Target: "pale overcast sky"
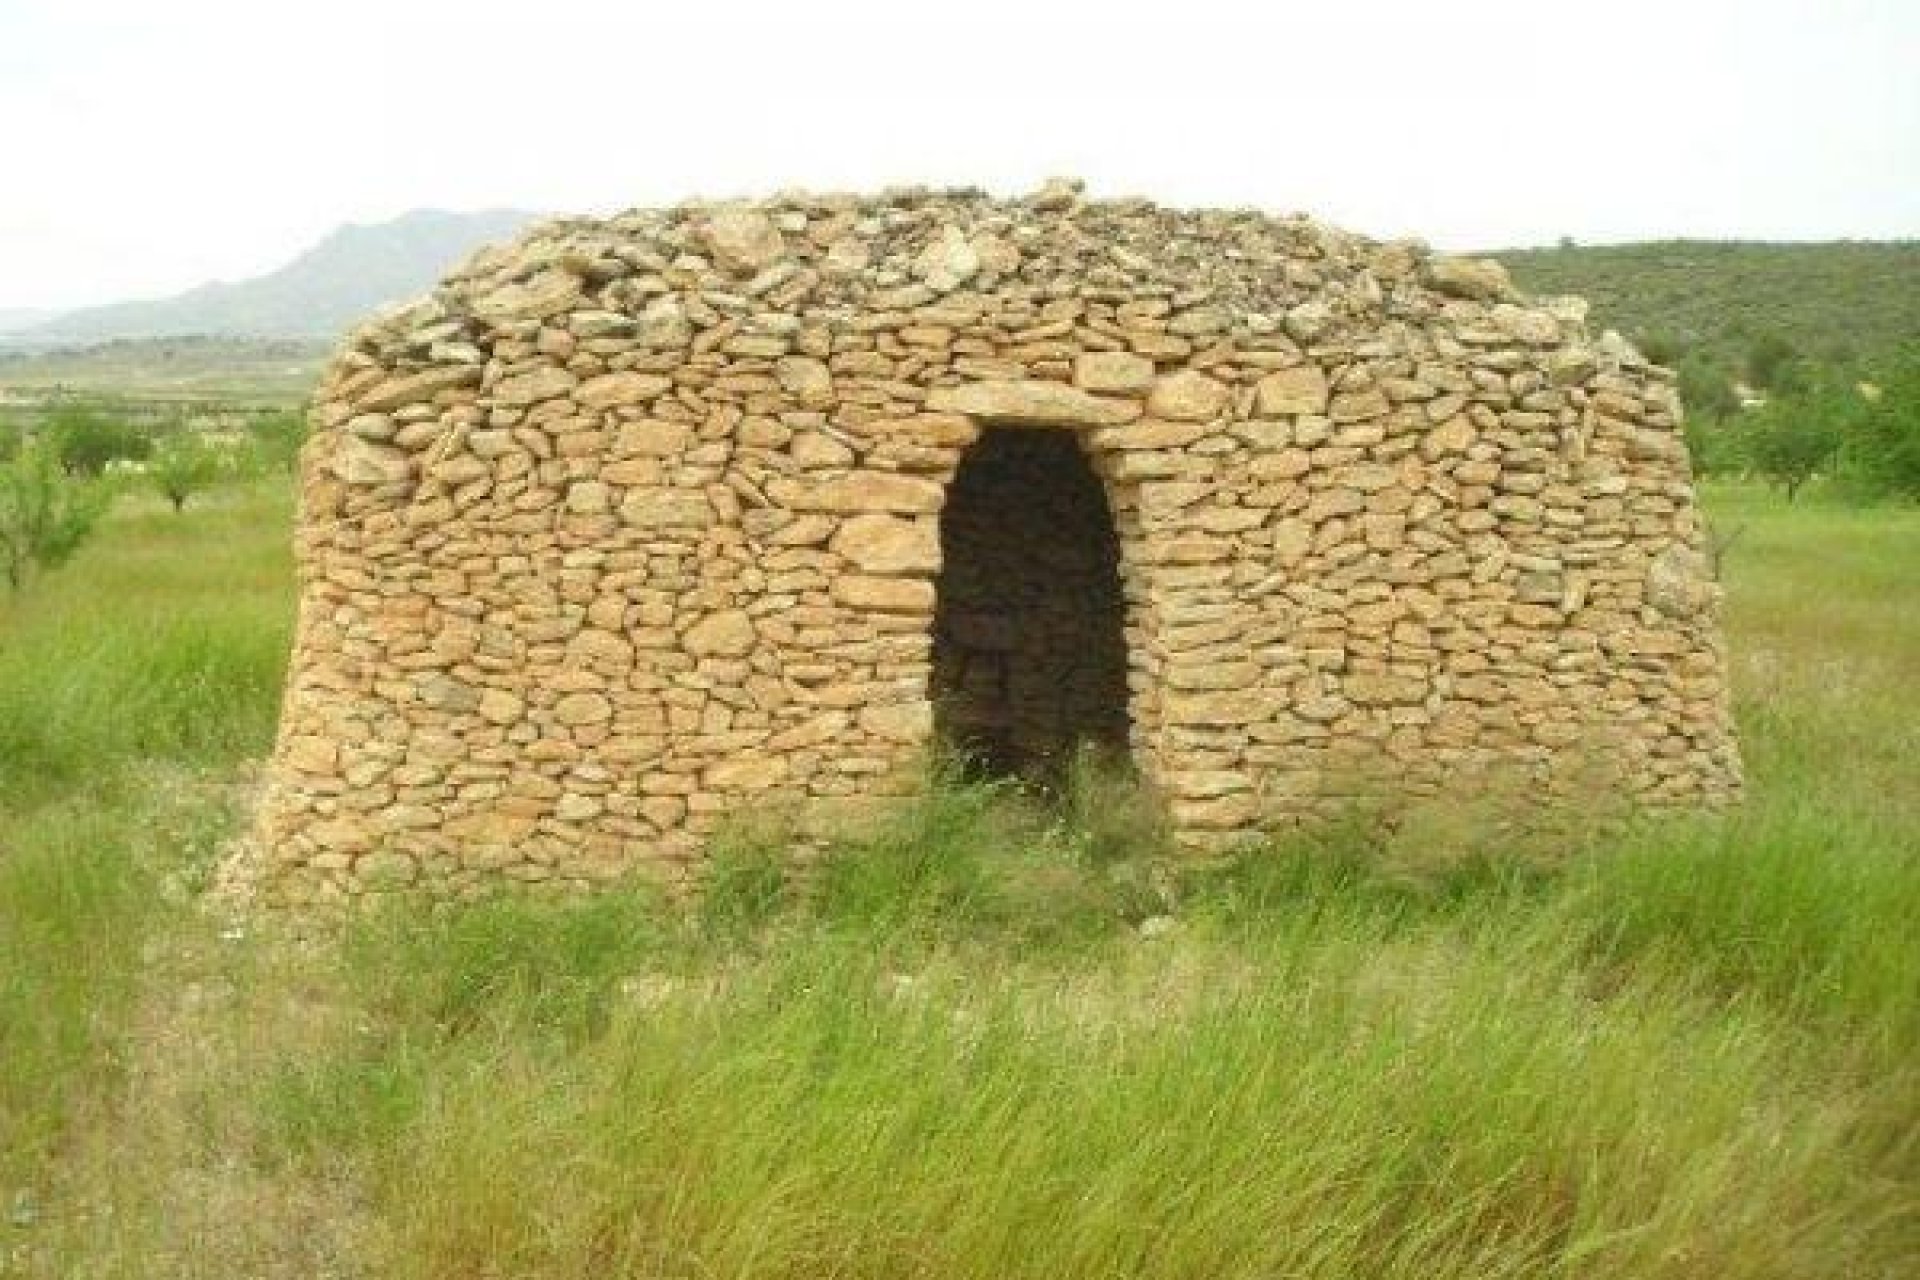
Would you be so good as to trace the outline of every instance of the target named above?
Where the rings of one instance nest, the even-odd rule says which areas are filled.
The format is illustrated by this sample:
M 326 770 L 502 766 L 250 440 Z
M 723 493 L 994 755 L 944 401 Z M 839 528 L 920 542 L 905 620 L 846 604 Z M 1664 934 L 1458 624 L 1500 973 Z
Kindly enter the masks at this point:
M 594 211 L 791 186 L 858 189 L 911 180 L 1020 192 L 1054 172 L 1084 175 L 1094 193 L 1309 212 L 1372 235 L 1417 234 L 1445 248 L 1683 236 L 1811 239 L 1920 236 L 1920 0 L 1529 0 L 1075 3 L 1052 0 L 677 0 L 670 4 L 463 0 L 0 0 L 0 306 L 65 306 L 162 293 L 273 268 L 342 221 L 379 221 L 416 206 Z

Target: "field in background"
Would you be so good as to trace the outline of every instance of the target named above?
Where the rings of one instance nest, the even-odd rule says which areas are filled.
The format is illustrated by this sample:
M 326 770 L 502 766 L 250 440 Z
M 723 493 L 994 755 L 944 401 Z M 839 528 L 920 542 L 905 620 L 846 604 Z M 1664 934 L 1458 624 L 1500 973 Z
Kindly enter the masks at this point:
M 259 486 L 229 490 L 183 516 L 130 501 L 76 561 L 0 607 L 0 1277 L 563 1277 L 1906 1277 L 1920 1249 L 1920 718 L 1920 511 L 1783 505 L 1753 489 L 1712 489 L 1707 504 L 1726 551 L 1730 641 L 1752 797 L 1739 814 L 1547 841 L 1501 836 L 1460 812 L 1389 828 L 1363 815 L 1202 876 L 1173 873 L 1125 790 L 1093 778 L 1064 814 L 954 784 L 838 850 L 811 886 L 786 883 L 770 833 L 741 832 L 723 845 L 708 895 L 677 911 L 637 889 L 576 904 L 507 900 L 431 915 L 400 909 L 308 942 L 206 908 L 203 894 L 270 738 L 291 622 L 286 496 Z
M 32 348 L 0 344 L 0 413 L 12 405 L 31 408 L 60 397 L 77 395 L 186 405 L 214 401 L 272 407 L 297 405 L 308 397 L 334 344 L 323 340 L 183 337 L 179 338 L 118 340 L 90 345 Z

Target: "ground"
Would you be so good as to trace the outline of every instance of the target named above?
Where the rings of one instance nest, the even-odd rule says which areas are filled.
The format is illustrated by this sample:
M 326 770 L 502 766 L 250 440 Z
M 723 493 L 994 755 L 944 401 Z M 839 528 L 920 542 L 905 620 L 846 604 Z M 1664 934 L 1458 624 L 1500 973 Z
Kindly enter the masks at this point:
M 636 887 L 578 903 L 507 899 L 440 913 L 395 909 L 308 936 L 222 908 L 206 893 L 271 735 L 290 630 L 289 499 L 265 483 L 182 515 L 130 500 L 79 559 L 0 607 L 0 1276 L 1898 1277 L 1920 1261 L 1920 720 L 1920 511 L 1786 505 L 1744 487 L 1707 491 L 1730 595 L 1729 637 L 1751 796 L 1739 812 L 1593 832 L 1576 822 L 1516 833 L 1471 812 L 1366 813 L 1202 874 L 1169 866 L 1145 811 L 1120 783 L 1089 774 L 1053 810 L 957 781 L 837 849 L 804 885 L 781 877 L 778 830 L 742 827 L 723 842 L 706 896 L 674 908 Z

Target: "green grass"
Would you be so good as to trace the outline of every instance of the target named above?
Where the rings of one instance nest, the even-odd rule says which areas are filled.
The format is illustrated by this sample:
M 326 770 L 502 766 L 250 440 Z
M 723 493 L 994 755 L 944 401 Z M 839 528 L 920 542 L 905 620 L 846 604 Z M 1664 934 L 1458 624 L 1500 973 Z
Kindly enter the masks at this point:
M 150 499 L 126 499 L 101 544 L 88 550 L 72 571 L 50 574 L 13 600 L 0 599 L 0 799 L 68 793 L 77 785 L 96 783 L 126 767 L 159 761 L 198 766 L 229 764 L 262 753 L 271 740 L 291 634 L 288 588 L 290 555 L 281 536 L 291 506 L 283 495 L 244 491 L 223 493 L 204 510 L 182 518 Z
M 286 602 L 291 559 L 281 544 L 290 504 L 282 493 L 227 494 L 191 519 L 129 501 L 71 570 L 50 575 L 14 600 L 0 600 L 0 1210 L 11 1187 L 31 1197 L 30 1176 L 61 1148 L 67 1123 L 120 1079 L 145 947 L 173 923 L 165 882 L 204 882 L 231 823 L 231 801 L 206 772 L 260 754 L 270 741 L 290 631 Z
M 1905 1277 L 1920 1252 L 1920 754 L 1910 704 L 1920 665 L 1920 511 L 1779 505 L 1754 490 L 1714 489 L 1708 505 L 1729 549 L 1730 643 L 1751 796 L 1734 814 L 1650 822 L 1551 848 L 1478 829 L 1383 831 L 1363 814 L 1203 873 L 1167 862 L 1149 816 L 1094 770 L 1055 808 L 950 778 L 791 873 L 778 830 L 729 832 L 701 897 L 678 907 L 635 887 L 576 901 L 510 895 L 428 912 L 401 902 L 304 941 L 202 910 L 198 892 L 239 807 L 233 787 L 269 736 L 289 623 L 284 499 L 249 492 L 182 519 L 129 509 L 74 563 L 0 617 L 0 1210 L 22 1194 L 32 1223 L 0 1235 L 0 1275 L 367 1275 L 407 1277 Z

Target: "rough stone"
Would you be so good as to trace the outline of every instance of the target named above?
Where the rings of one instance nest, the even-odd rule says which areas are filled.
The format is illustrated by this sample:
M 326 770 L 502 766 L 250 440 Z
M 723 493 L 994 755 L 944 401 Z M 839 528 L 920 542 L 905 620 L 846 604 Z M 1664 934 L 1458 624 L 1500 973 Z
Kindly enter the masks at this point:
M 649 403 L 672 388 L 671 379 L 659 375 L 630 372 L 619 372 L 595 377 L 580 384 L 573 394 L 575 400 L 586 408 L 601 410 Z
M 680 641 L 687 652 L 696 656 L 739 656 L 750 651 L 757 641 L 757 633 L 750 617 L 743 610 L 733 609 L 714 614 L 697 622 L 683 634 Z
M 927 519 L 911 520 L 884 514 L 870 513 L 855 516 L 845 522 L 829 542 L 829 548 L 867 574 L 931 574 L 939 568 L 940 552 L 937 523 Z
M 613 713 L 612 705 L 604 695 L 593 692 L 582 691 L 563 695 L 553 706 L 553 716 L 559 724 L 571 727 L 599 724 L 610 719 Z
M 471 365 L 461 364 L 424 369 L 417 372 L 397 375 L 383 380 L 357 398 L 357 406 L 364 413 L 384 413 L 407 406 L 431 401 L 439 392 L 476 386 L 481 380 L 481 368 Z
M 750 207 L 736 206 L 715 210 L 703 228 L 703 237 L 717 265 L 738 276 L 752 276 L 781 259 L 786 254 L 786 244 L 778 228 L 764 213 Z
M 568 310 L 582 299 L 582 281 L 572 272 L 557 268 L 548 268 L 525 280 L 506 284 L 474 299 L 470 304 L 475 315 L 496 323 L 542 318 Z
M 1226 385 L 1201 372 L 1184 370 L 1160 378 L 1154 385 L 1146 407 L 1149 414 L 1174 421 L 1211 421 L 1220 415 L 1227 406 L 1230 393 Z
M 1275 371 L 1264 376 L 1256 385 L 1256 410 L 1262 416 L 1271 417 L 1325 413 L 1329 398 L 1329 384 L 1325 372 L 1317 364 L 1305 364 Z
M 1096 396 L 1066 384 L 1034 380 L 970 383 L 958 387 L 937 389 L 928 396 L 927 407 L 933 411 L 965 414 L 994 422 L 1016 425 L 1068 427 L 1120 425 L 1139 417 L 1142 409 L 1137 403 Z
M 1427 263 L 1427 283 L 1441 294 L 1475 300 L 1498 300 L 1512 297 L 1514 293 L 1506 267 L 1494 260 L 1444 256 L 1436 256 Z
M 1081 389 L 1094 393 L 1115 394 L 1133 394 L 1146 391 L 1152 386 L 1155 375 L 1155 367 L 1152 361 L 1128 351 L 1096 351 L 1079 354 L 1074 361 L 1074 384 Z

